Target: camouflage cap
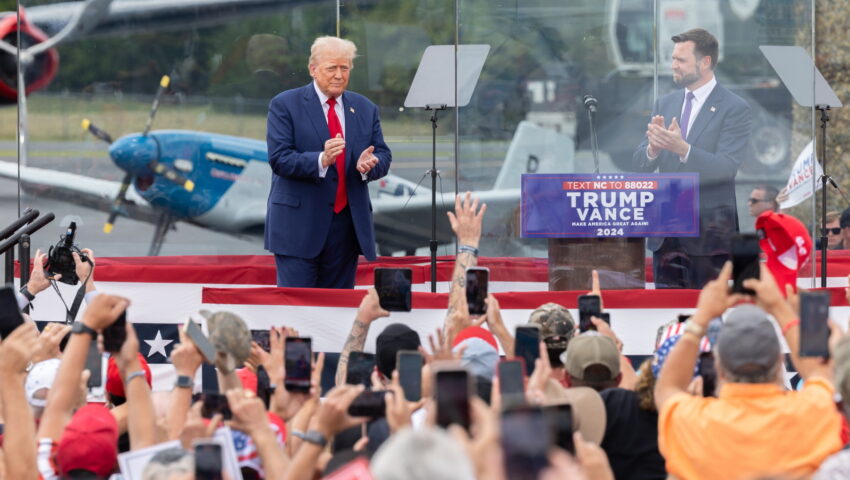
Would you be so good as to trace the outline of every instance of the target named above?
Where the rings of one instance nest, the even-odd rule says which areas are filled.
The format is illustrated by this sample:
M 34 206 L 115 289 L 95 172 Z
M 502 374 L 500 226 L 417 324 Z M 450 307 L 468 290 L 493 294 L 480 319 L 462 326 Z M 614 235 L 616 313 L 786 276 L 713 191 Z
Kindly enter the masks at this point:
M 551 302 L 542 305 L 532 312 L 529 318 L 529 323 L 539 326 L 541 338 L 545 341 L 548 347 L 553 348 L 566 348 L 569 340 L 572 337 L 575 330 L 575 322 L 570 312 L 566 308 L 561 305 Z
M 217 351 L 229 354 L 237 367 L 241 366 L 249 356 L 251 348 L 251 333 L 243 319 L 234 313 L 223 311 L 213 313 L 206 310 L 200 310 L 201 315 L 206 319 L 210 342 L 214 345 Z

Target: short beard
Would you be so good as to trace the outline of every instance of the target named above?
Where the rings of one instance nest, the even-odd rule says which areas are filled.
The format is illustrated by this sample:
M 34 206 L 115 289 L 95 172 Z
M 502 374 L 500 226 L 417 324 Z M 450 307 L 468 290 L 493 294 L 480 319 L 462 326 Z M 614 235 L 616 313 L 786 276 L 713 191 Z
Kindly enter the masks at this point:
M 677 81 L 673 80 L 677 86 L 683 88 L 687 87 L 695 83 L 701 79 L 701 68 L 697 63 L 695 73 L 688 75 L 684 75 Z

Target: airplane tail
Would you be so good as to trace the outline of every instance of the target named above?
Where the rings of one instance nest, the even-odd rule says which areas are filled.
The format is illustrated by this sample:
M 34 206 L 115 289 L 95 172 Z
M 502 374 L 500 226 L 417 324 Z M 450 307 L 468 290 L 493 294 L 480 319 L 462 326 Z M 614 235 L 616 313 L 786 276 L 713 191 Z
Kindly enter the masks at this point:
M 493 186 L 493 190 L 512 189 L 519 189 L 521 184 L 521 173 L 567 173 L 574 172 L 575 144 L 569 136 L 558 133 L 553 130 L 541 127 L 529 121 L 521 121 L 518 125 L 507 152 L 504 162 Z

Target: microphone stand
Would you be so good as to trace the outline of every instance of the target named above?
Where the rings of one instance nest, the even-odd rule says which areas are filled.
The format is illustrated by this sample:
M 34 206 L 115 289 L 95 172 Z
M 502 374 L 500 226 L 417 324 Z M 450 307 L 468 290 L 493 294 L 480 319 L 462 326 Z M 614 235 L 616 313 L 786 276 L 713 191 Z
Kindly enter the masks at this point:
M 830 105 L 816 105 L 815 109 L 820 112 L 821 144 L 821 156 L 822 174 L 821 178 L 822 184 L 822 192 L 821 219 L 822 223 L 821 236 L 821 287 L 825 289 L 827 278 L 827 254 L 828 238 L 826 229 L 827 197 L 827 185 L 830 183 L 837 188 L 837 186 L 834 181 L 827 173 L 827 149 L 826 147 L 827 127 L 829 120 Z
M 594 161 L 595 173 L 599 175 L 599 157 L 598 152 L 599 148 L 598 144 L 598 140 L 595 123 L 597 101 L 592 95 L 585 95 L 584 99 L 584 103 L 587 113 L 590 130 L 591 147 Z

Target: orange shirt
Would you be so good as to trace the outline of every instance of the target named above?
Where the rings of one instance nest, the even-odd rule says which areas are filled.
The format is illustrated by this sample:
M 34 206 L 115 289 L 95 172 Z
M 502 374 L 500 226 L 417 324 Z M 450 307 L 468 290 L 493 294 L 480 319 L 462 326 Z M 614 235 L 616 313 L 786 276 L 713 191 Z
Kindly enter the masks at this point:
M 726 384 L 720 389 L 719 398 L 695 397 L 685 393 L 677 394 L 667 402 L 659 413 L 659 448 L 666 461 L 666 468 L 670 475 L 683 480 L 700 479 L 746 479 L 761 475 L 782 473 L 794 475 L 811 475 L 827 456 L 841 449 L 841 419 L 833 400 L 833 386 L 823 378 L 809 378 L 800 392 L 789 392 L 774 384 L 752 384 L 734 383 Z

